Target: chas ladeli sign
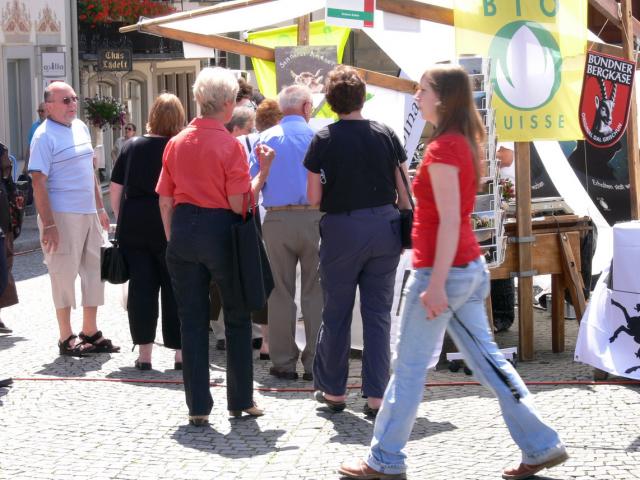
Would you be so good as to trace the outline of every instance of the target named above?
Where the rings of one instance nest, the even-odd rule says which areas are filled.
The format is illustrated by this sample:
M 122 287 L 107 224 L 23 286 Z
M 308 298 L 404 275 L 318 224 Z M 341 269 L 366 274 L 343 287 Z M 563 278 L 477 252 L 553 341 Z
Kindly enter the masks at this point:
M 499 138 L 506 141 L 527 141 L 551 139 L 568 140 L 582 138 L 582 133 L 575 114 L 580 96 L 586 41 L 587 0 L 456 0 L 454 14 L 457 55 L 477 55 L 491 57 L 492 105 L 496 113 L 496 128 Z
M 116 72 L 130 72 L 132 69 L 132 53 L 131 49 L 103 49 L 98 51 L 97 58 L 97 71 Z

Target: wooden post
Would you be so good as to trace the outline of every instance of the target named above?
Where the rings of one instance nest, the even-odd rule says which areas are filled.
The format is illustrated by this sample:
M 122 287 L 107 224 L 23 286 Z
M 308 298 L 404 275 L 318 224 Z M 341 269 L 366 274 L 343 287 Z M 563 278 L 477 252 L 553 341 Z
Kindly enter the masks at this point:
M 635 93 L 636 87 L 635 84 L 631 92 L 630 107 L 627 128 L 627 143 L 631 209 L 631 218 L 635 220 L 640 219 L 640 153 L 638 149 L 637 116 L 637 107 Z M 622 35 L 624 56 L 628 59 L 635 62 L 634 39 L 632 24 L 632 0 L 622 0 L 621 9 L 622 7 Z
M 309 31 L 310 15 L 306 15 L 296 19 L 297 27 L 297 46 L 309 45 Z
M 519 344 L 519 358 L 524 361 L 533 359 L 534 349 L 533 299 L 532 252 L 532 242 L 528 239 L 532 237 L 531 215 L 530 146 L 529 142 L 515 142 L 516 179 L 516 210 L 518 257 L 518 270 L 523 276 L 518 276 Z

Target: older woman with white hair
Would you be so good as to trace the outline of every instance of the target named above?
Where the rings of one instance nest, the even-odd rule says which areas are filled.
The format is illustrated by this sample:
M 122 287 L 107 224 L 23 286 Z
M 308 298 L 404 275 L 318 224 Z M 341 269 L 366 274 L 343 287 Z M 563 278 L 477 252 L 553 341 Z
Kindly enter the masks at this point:
M 251 182 L 243 146 L 223 127 L 231 118 L 236 102 L 238 83 L 231 71 L 220 68 L 205 68 L 199 74 L 193 87 L 194 97 L 200 109 L 200 115 L 169 141 L 164 151 L 163 166 L 156 190 L 160 197 L 160 208 L 167 240 L 167 263 L 175 293 L 181 325 L 183 360 L 183 376 L 190 423 L 198 425 L 206 424 L 213 405 L 209 384 L 208 328 L 209 322 L 209 284 L 212 279 L 218 284 L 223 302 L 227 349 L 227 407 L 231 416 L 238 417 L 244 413 L 258 417 L 264 413 L 253 401 L 253 374 L 250 313 L 237 305 L 232 279 L 231 226 L 240 222 L 244 195 L 252 188 L 258 191 L 267 176 L 274 152 L 266 146 L 258 148 L 262 172 Z

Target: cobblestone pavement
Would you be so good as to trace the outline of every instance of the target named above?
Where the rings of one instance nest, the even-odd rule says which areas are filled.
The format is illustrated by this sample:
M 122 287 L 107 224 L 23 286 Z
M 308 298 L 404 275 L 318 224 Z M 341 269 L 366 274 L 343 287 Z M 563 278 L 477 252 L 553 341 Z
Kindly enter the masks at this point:
M 17 256 L 14 268 L 21 304 L 2 311 L 2 318 L 14 331 L 13 336 L 0 336 L 0 378 L 15 377 L 13 388 L 0 390 L 0 478 L 5 479 L 337 479 L 336 468 L 342 460 L 354 455 L 365 455 L 373 424 L 360 413 L 364 404 L 357 388 L 350 390 L 348 410 L 337 415 L 318 409 L 310 394 L 311 382 L 277 380 L 268 375 L 268 362 L 255 360 L 256 401 L 267 409 L 267 416 L 230 420 L 225 412 L 224 355 L 211 346 L 210 364 L 215 404 L 209 427 L 189 427 L 180 374 L 172 369 L 172 353 L 158 346 L 154 352 L 153 371 L 139 372 L 132 367 L 137 353 L 132 351 L 126 316 L 120 305 L 120 287 L 107 285 L 105 306 L 99 310 L 99 327 L 122 348 L 122 353 L 95 355 L 80 359 L 57 356 L 57 331 L 50 295 L 50 288 L 40 251 Z M 500 478 L 501 468 L 518 460 L 518 452 L 502 421 L 497 402 L 482 386 L 450 384 L 472 380 L 463 373 L 444 370 L 431 374 L 429 381 L 438 385 L 427 388 L 408 448 L 409 478 L 431 480 Z M 546 479 L 640 479 L 640 405 L 637 385 L 530 385 L 541 414 L 559 429 L 572 457 L 563 465 L 546 472 Z M 548 314 L 536 312 L 536 359 L 517 366 L 526 382 L 591 380 L 591 368 L 572 361 L 577 322 L 567 320 L 567 352 L 552 354 Z M 502 347 L 517 345 L 517 327 L 497 338 Z M 358 385 L 360 360 L 351 360 L 350 384 Z M 79 326 L 79 312 L 73 312 L 74 325 Z

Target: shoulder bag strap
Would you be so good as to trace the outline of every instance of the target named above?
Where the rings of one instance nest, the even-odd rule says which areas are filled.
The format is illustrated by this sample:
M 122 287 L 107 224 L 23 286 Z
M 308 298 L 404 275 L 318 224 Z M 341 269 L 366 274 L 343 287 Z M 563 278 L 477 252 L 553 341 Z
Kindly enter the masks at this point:
M 401 164 L 399 158 L 396 157 L 396 165 L 399 171 L 403 181 L 404 186 L 406 190 L 412 210 L 415 210 L 415 205 L 412 196 L 408 181 L 405 174 L 404 169 L 403 169 Z

